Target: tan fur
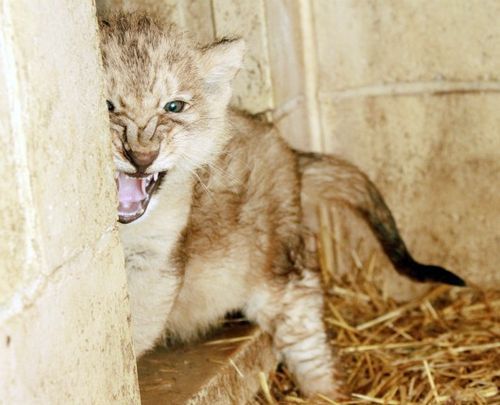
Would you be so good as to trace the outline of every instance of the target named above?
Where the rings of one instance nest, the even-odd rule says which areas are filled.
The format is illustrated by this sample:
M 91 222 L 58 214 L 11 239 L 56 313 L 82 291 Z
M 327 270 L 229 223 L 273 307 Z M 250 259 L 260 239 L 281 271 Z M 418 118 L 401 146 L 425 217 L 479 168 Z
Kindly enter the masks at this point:
M 380 243 L 382 248 L 394 266 L 395 270 L 407 277 L 420 282 L 434 281 L 461 286 L 465 285 L 464 281 L 455 274 L 439 266 L 422 264 L 414 260 L 401 237 L 395 221 L 381 194 L 376 187 L 363 172 L 350 163 L 338 157 L 312 153 L 298 152 L 299 158 L 299 168 L 302 178 L 302 200 L 303 206 L 319 201 L 344 204 L 355 211 L 365 220 L 372 230 Z M 314 224 L 314 221 L 309 220 L 307 225 Z
M 374 206 L 359 204 L 371 184 L 359 170 L 338 160 L 297 153 L 286 144 L 273 126 L 227 107 L 231 94 L 230 82 L 241 65 L 243 42 L 224 40 L 207 47 L 197 47 L 172 27 L 163 28 L 144 15 L 117 15 L 101 23 L 103 58 L 107 81 L 106 97 L 117 107 L 110 115 L 116 169 L 123 172 L 138 173 L 139 165 L 129 157 L 135 154 L 157 156 L 150 165 L 140 169 L 146 174 L 160 172 L 166 173 L 145 214 L 137 220 L 121 227 L 129 284 L 134 344 L 138 356 L 153 348 L 165 334 L 185 341 L 194 338 L 219 322 L 230 311 L 241 310 L 273 337 L 275 349 L 294 373 L 303 392 L 308 395 L 317 392 L 334 397 L 338 394 L 339 382 L 335 380 L 336 369 L 323 324 L 323 295 L 314 257 L 309 257 L 304 247 L 301 199 L 301 182 L 305 181 L 304 197 L 316 187 L 340 180 L 334 195 L 326 195 L 329 200 L 340 198 L 357 207 L 366 205 L 369 212 Z M 183 99 L 190 106 L 182 113 L 167 113 L 162 108 L 168 101 Z

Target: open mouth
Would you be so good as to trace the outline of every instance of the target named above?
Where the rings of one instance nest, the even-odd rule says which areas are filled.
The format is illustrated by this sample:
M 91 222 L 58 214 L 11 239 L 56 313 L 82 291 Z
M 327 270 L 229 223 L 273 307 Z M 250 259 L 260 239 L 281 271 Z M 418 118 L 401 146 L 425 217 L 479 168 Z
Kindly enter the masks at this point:
M 135 221 L 144 214 L 146 210 L 152 195 L 159 185 L 166 172 L 156 173 L 145 176 L 139 176 L 129 175 L 122 172 L 118 172 L 116 180 L 118 191 L 119 204 L 118 209 L 119 222 L 126 224 Z

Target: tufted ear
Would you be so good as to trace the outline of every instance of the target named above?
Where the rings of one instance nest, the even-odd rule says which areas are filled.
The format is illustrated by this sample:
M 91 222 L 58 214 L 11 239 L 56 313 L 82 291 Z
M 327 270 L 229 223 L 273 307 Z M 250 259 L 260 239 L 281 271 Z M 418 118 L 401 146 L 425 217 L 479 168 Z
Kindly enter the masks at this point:
M 219 87 L 229 83 L 233 79 L 237 72 L 241 68 L 246 45 L 242 39 L 223 39 L 206 47 L 201 49 L 202 55 L 202 62 L 201 66 L 203 71 L 204 80 L 209 87 Z

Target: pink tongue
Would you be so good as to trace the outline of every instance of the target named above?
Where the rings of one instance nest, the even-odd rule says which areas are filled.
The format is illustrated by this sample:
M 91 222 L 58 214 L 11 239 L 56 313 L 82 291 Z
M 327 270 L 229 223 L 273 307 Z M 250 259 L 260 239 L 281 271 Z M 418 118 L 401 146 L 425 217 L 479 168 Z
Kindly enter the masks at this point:
M 141 202 L 147 197 L 146 188 L 146 178 L 137 178 L 129 176 L 123 173 L 119 173 L 118 182 L 119 214 L 134 214 L 142 208 Z

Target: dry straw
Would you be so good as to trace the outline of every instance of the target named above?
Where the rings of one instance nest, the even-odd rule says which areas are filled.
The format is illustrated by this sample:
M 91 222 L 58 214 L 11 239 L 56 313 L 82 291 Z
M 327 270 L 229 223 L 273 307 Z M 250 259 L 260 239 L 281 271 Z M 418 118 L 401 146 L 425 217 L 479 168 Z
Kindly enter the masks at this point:
M 320 260 L 327 290 L 325 321 L 332 331 L 332 344 L 340 359 L 345 379 L 346 399 L 338 402 L 322 397 L 317 397 L 307 400 L 303 399 L 297 389 L 289 372 L 284 367 L 272 374 L 265 384 L 265 393 L 256 398 L 256 403 L 309 404 L 500 404 L 500 291 L 482 291 L 471 288 L 451 288 L 447 286 L 434 286 L 429 292 L 403 305 L 384 296 L 382 289 L 377 287 L 373 277 L 377 270 L 373 259 L 347 276 L 338 277 L 331 271 L 332 257 L 320 249 Z M 328 238 L 329 242 L 319 244 L 331 249 L 333 245 L 326 226 L 318 241 Z

